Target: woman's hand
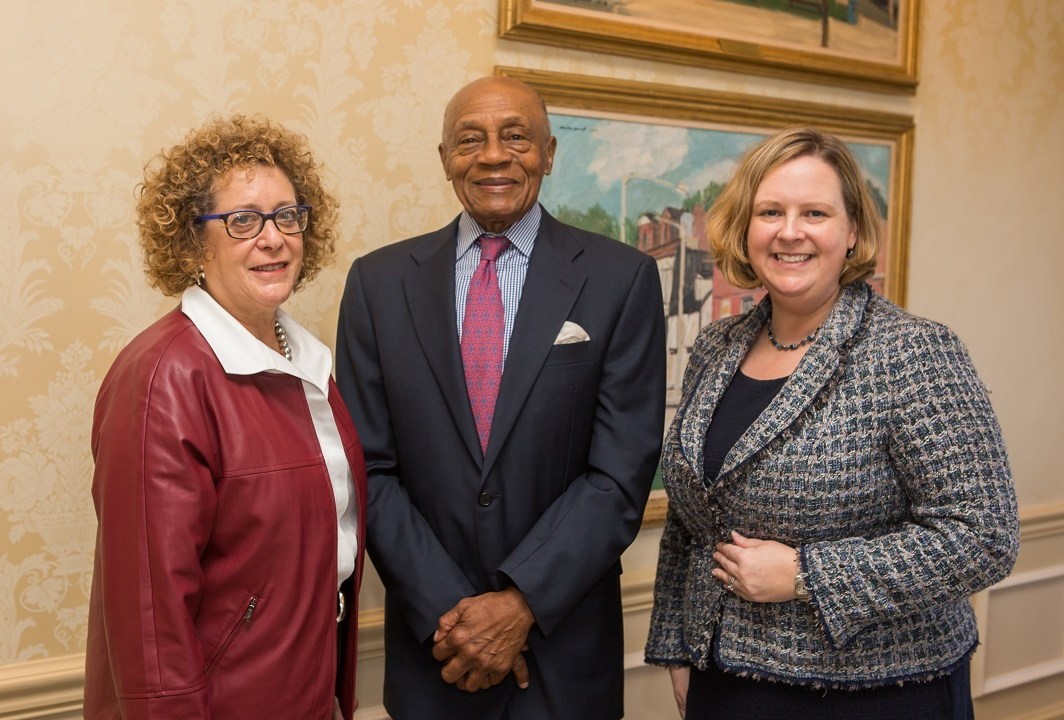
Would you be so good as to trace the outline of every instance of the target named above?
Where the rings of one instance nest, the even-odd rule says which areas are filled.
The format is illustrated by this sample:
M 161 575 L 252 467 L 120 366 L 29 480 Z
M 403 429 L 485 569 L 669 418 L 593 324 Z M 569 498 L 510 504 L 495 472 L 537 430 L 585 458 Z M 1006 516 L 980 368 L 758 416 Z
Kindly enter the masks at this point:
M 668 668 L 675 698 L 681 719 L 685 718 L 686 710 L 686 703 L 689 685 L 691 670 L 690 666 L 671 666 Z
M 797 551 L 793 548 L 778 542 L 747 538 L 733 530 L 731 543 L 717 543 L 713 557 L 719 566 L 712 571 L 713 576 L 723 584 L 727 590 L 745 599 L 755 602 L 782 602 L 795 599 L 794 586 L 798 571 Z

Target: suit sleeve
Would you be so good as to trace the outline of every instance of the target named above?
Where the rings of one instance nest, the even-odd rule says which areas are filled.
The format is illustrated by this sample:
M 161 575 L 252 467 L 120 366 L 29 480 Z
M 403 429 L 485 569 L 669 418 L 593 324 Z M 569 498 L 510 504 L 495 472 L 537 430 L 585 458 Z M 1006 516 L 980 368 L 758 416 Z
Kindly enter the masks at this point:
M 659 549 L 654 589 L 654 598 L 647 641 L 645 647 L 645 663 L 655 665 L 690 665 L 688 646 L 684 631 L 684 607 L 689 589 L 689 572 L 694 563 L 692 537 L 680 517 L 675 502 L 670 501 Z M 688 406 L 697 388 L 709 359 L 707 348 L 714 328 L 706 325 L 700 332 L 684 372 L 681 402 L 668 435 L 661 463 L 664 482 L 667 489 L 673 486 L 679 463 L 687 463 L 676 458 L 671 451 L 673 443 L 679 444 L 681 415 Z
M 586 472 L 576 478 L 543 515 L 500 567 L 524 595 L 542 632 L 549 635 L 592 586 L 612 567 L 638 532 L 661 448 L 665 389 L 665 336 L 660 281 L 654 260 L 645 256 L 636 271 L 606 350 L 598 391 Z
M 845 646 L 865 627 L 913 613 L 929 611 L 939 604 L 968 596 L 1006 577 L 1015 561 L 1019 546 L 1017 508 L 1011 473 L 1000 428 L 981 380 L 960 340 L 944 326 L 922 322 L 907 329 L 888 366 L 893 397 L 889 454 L 911 504 L 912 521 L 896 532 L 873 538 L 856 538 L 806 545 L 801 558 L 829 638 L 835 647 Z
M 685 665 L 690 663 L 686 650 L 683 626 L 683 613 L 684 593 L 688 586 L 688 570 L 691 565 L 691 537 L 670 505 L 659 549 L 658 562 L 655 579 L 654 596 L 648 639 L 645 646 L 645 662 L 655 665 Z
M 402 486 L 388 401 L 377 343 L 370 297 L 366 291 L 361 262 L 356 260 L 350 271 L 341 304 L 337 337 L 337 381 L 361 439 L 366 461 L 368 491 L 367 526 L 367 549 L 391 599 L 397 602 L 416 637 L 426 642 L 435 631 L 440 616 L 464 598 L 475 594 L 475 590 L 458 565 L 443 547 Z
M 209 538 L 216 507 L 212 474 L 202 451 L 202 417 L 197 417 L 194 388 L 156 381 L 159 372 L 129 372 L 115 380 L 97 405 L 93 447 L 95 460 L 93 492 L 99 522 L 92 612 L 99 618 L 102 646 L 90 653 L 88 675 L 99 678 L 91 665 L 105 652 L 123 717 L 133 720 L 162 717 L 209 718 L 204 652 L 196 636 L 193 621 L 202 590 L 203 577 L 199 559 Z

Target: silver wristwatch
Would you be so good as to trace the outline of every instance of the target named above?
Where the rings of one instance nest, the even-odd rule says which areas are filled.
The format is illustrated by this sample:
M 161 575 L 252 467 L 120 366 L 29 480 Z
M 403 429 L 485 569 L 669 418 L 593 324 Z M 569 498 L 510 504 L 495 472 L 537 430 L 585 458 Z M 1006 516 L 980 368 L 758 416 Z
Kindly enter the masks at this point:
M 805 573 L 799 572 L 795 578 L 793 590 L 797 600 L 804 602 L 810 602 L 811 596 L 806 586 L 805 579 Z

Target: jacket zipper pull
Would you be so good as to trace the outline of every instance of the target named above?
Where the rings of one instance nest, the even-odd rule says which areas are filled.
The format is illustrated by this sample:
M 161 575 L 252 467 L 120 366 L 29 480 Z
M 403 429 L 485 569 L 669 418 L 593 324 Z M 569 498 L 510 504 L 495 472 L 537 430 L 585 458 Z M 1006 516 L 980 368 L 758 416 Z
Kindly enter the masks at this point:
M 255 607 L 257 602 L 257 598 L 253 596 L 250 600 L 243 618 L 243 622 L 246 624 L 250 624 Z

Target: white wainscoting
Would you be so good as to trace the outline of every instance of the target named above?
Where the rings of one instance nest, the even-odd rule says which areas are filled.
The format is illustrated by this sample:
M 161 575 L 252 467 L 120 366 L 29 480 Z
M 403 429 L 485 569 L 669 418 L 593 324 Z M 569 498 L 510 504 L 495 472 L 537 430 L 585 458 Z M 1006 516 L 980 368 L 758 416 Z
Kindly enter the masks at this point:
M 1029 510 L 1021 514 L 1021 560 L 1014 575 L 973 598 L 984 644 L 972 659 L 973 697 L 990 698 L 1002 691 L 1022 692 L 1024 685 L 1064 674 L 1064 562 L 1064 502 Z M 653 569 L 650 556 L 657 548 L 649 537 L 638 559 L 622 577 L 626 641 L 626 707 L 628 720 L 673 720 L 677 717 L 666 672 L 643 664 L 641 646 L 646 633 L 652 599 Z M 84 655 L 76 654 L 0 667 L 0 720 L 75 720 L 81 717 Z M 359 697 L 363 700 L 355 720 L 387 720 L 388 716 L 380 704 L 383 675 L 383 610 L 373 609 L 360 613 Z M 1022 709 L 1003 717 L 1013 720 L 1054 720 L 1064 717 L 1058 698 L 1051 705 Z
M 1064 557 L 1064 509 L 1059 504 L 1021 515 L 1021 553 L 1017 571 L 1001 582 L 974 596 L 973 601 L 983 644 L 972 660 L 972 696 L 978 698 L 1064 673 L 1064 563 L 1043 565 L 1036 560 L 1025 563 L 1025 554 L 1058 559 Z
M 1027 618 L 1039 618 L 1038 627 L 1043 628 L 1043 636 L 1039 641 L 1043 647 L 1056 645 L 1057 655 L 1004 672 L 987 673 L 987 657 L 993 653 L 995 646 L 1007 643 L 1009 639 L 999 639 L 991 620 L 992 604 L 1005 602 L 1004 597 L 1010 593 L 1022 590 L 1030 595 L 1036 593 L 1048 596 L 1058 608 L 1064 607 L 1064 564 L 1052 567 L 1013 575 L 973 599 L 986 651 L 981 653 L 973 664 L 973 696 L 977 697 L 1056 675 L 1064 672 L 1064 629 L 1060 623 L 1060 619 L 1034 615 Z M 1045 629 L 1059 633 L 1059 637 L 1046 636 Z

